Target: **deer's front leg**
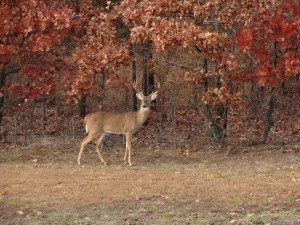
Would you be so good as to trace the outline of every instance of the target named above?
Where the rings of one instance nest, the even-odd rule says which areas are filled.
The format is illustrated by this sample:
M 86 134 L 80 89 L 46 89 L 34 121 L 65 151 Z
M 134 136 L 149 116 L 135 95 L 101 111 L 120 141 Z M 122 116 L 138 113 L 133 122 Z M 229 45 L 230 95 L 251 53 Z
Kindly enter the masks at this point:
M 126 147 L 124 159 L 125 163 L 128 163 L 130 167 L 131 165 L 132 167 L 131 158 L 132 142 L 132 135 L 131 133 L 127 133 L 126 136 Z M 127 159 L 128 157 L 128 161 Z
M 127 157 L 128 153 L 127 142 L 126 143 L 125 152 L 124 159 L 124 163 L 127 164 Z

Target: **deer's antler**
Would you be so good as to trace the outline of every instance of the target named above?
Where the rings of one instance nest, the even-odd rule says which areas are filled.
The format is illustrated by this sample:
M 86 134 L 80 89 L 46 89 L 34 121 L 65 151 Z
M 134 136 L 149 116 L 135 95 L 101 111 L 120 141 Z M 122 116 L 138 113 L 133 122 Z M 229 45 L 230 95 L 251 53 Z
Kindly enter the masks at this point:
M 138 91 L 136 85 L 137 87 L 137 82 L 135 80 L 133 83 L 133 88 L 135 91 L 143 96 L 142 92 Z

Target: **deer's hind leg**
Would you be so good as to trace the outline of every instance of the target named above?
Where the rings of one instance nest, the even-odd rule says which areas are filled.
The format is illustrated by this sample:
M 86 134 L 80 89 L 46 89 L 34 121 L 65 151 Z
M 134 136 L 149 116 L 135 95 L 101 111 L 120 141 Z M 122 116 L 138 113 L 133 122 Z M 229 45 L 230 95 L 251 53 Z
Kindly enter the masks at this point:
M 105 135 L 105 133 L 102 133 L 95 141 L 96 147 L 96 151 L 98 155 L 98 156 L 103 164 L 106 165 L 107 165 L 107 163 L 104 159 L 100 151 L 100 148 L 99 147 Z
M 79 166 L 80 164 L 80 160 L 85 147 L 85 146 L 96 138 L 97 138 L 98 135 L 89 135 L 85 138 L 84 138 L 81 144 L 81 146 L 77 161 L 78 163 Z

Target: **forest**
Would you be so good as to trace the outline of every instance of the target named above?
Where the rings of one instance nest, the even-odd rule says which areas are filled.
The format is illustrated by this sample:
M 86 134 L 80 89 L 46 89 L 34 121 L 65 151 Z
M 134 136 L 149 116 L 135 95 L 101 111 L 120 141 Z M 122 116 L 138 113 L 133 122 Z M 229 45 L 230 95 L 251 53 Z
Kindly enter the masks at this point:
M 0 223 L 7 224 L 240 224 L 300 224 L 300 173 L 300 4 L 299 0 L 101 0 L 1 0 L 0 8 L 0 171 L 8 171 L 0 180 Z M 112 165 L 106 167 L 101 164 L 93 147 L 88 144 L 82 158 L 82 165 L 78 166 L 76 161 L 82 140 L 86 137 L 84 119 L 88 114 L 101 111 L 119 113 L 139 110 L 142 96 L 151 96 L 151 110 L 143 127 L 131 137 L 133 144 L 132 157 L 133 167 L 121 165 L 127 138 L 123 133 L 107 135 L 101 144 L 103 153 Z M 106 193 L 114 183 L 107 182 L 104 190 L 97 192 L 99 197 L 85 195 L 80 199 L 77 189 L 74 173 L 81 177 L 81 185 L 88 184 L 84 177 L 90 177 L 91 187 L 85 186 L 83 192 L 98 188 L 96 180 L 106 181 L 106 174 L 129 181 L 138 194 L 133 191 L 121 196 L 117 190 L 110 199 Z M 36 174 L 35 188 L 39 196 L 48 196 L 42 199 L 35 195 L 29 182 L 32 173 Z M 65 190 L 52 200 L 47 193 L 58 187 Z M 63 173 L 74 186 L 70 188 L 56 173 Z M 23 187 L 26 194 L 20 201 L 15 198 Z M 147 177 L 158 186 L 146 189 Z M 25 181 L 9 180 L 11 176 L 19 174 Z M 215 192 L 217 197 L 203 198 L 198 196 Z M 236 185 L 238 190 L 244 190 L 236 197 L 232 189 Z M 206 180 L 206 186 L 199 185 L 196 180 Z M 144 211 L 139 211 L 136 201 L 144 206 Z M 199 208 L 202 213 L 195 210 L 202 201 L 204 206 Z M 58 209 L 70 207 L 60 215 Z M 97 206 L 104 213 L 99 216 L 96 211 Z M 173 181 L 178 190 L 168 187 Z M 246 204 L 248 194 L 254 198 Z M 50 179 L 43 176 L 44 172 L 49 173 Z M 120 180 L 120 193 L 124 184 Z M 105 204 L 110 204 L 111 208 L 105 209 Z M 277 171 L 273 178 L 270 171 Z M 73 191 L 66 195 L 68 187 Z M 164 210 L 161 202 L 168 205 Z M 176 183 L 178 178 L 184 185 Z M 250 183 L 257 184 L 257 190 Z M 224 189 L 215 188 L 224 185 Z M 149 192 L 143 193 L 144 188 Z

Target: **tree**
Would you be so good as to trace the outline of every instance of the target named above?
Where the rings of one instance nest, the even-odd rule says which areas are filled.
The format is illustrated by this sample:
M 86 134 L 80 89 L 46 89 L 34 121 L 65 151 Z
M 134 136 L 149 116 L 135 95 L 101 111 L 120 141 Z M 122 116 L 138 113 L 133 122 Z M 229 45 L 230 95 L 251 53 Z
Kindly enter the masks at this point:
M 299 35 L 300 17 L 300 5 L 295 1 L 284 1 L 275 8 L 255 14 L 252 18 L 251 23 L 247 24 L 237 35 L 237 45 L 246 56 L 241 58 L 248 60 L 239 60 L 239 65 L 248 69 L 238 69 L 231 78 L 238 80 L 249 81 L 254 80 L 258 85 L 269 89 L 269 95 L 264 106 L 268 106 L 265 117 L 265 125 L 262 143 L 266 143 L 270 129 L 274 126 L 275 121 L 272 115 L 275 109 L 275 90 L 281 85 L 296 77 L 300 72 L 300 39 Z
M 80 22 L 83 26 L 86 32 L 81 41 L 74 54 L 74 58 L 78 65 L 78 69 L 74 75 L 72 85 L 69 94 L 74 97 L 79 96 L 86 96 L 93 90 L 94 94 L 102 95 L 104 91 L 97 84 L 98 76 L 105 76 L 105 82 L 111 82 L 115 79 L 117 80 L 118 76 L 116 73 L 116 69 L 125 64 L 129 64 L 130 60 L 129 51 L 126 44 L 123 44 L 118 38 L 118 31 L 116 25 L 116 16 L 108 11 L 100 5 L 100 7 L 93 5 L 92 1 L 88 0 L 83 1 L 79 15 L 81 19 Z
M 87 26 L 87 34 L 85 40 L 84 46 L 79 48 L 75 55 L 79 62 L 79 69 L 74 82 L 71 93 L 81 96 L 86 94 L 95 87 L 97 75 L 104 71 L 108 79 L 114 76 L 115 70 L 120 64 L 125 64 L 132 60 L 129 56 L 128 52 L 132 52 L 132 46 L 141 46 L 144 51 L 141 51 L 144 56 L 144 91 L 147 92 L 146 88 L 148 84 L 153 85 L 153 70 L 148 66 L 152 64 L 153 50 L 160 53 L 176 51 L 179 48 L 185 48 L 194 49 L 201 59 L 202 68 L 188 68 L 194 81 L 203 88 L 203 110 L 211 135 L 215 137 L 218 141 L 223 141 L 226 130 L 227 113 L 226 104 L 226 89 L 223 84 L 224 83 L 223 76 L 225 68 L 224 57 L 228 56 L 227 51 L 228 47 L 226 46 L 227 36 L 217 25 L 215 12 L 221 4 L 213 1 L 209 1 L 203 3 L 191 1 L 170 1 L 166 0 L 160 1 L 141 1 L 125 0 L 117 4 L 112 3 L 105 9 L 95 11 L 90 1 L 85 2 L 88 9 L 90 20 Z M 214 96 L 219 99 L 218 104 L 212 104 L 215 99 L 210 96 Z M 134 53 L 130 55 L 134 58 Z M 213 22 L 210 21 L 214 18 Z
M 193 48 L 203 60 L 202 64 L 204 68 L 189 68 L 190 74 L 199 85 L 203 86 L 204 96 L 210 91 L 208 86 L 215 82 L 209 82 L 213 77 L 217 79 L 216 85 L 221 88 L 221 72 L 223 69 L 221 64 L 225 49 L 226 35 L 210 26 L 205 25 L 205 21 L 212 15 L 215 9 L 214 4 L 210 2 L 204 3 L 189 1 L 143 1 L 139 2 L 127 0 L 128 1 L 122 1 L 120 5 L 115 8 L 120 17 L 129 28 L 130 32 L 130 42 L 137 44 L 151 44 L 155 50 L 163 53 L 175 51 L 179 48 Z M 212 114 L 211 102 L 204 103 L 204 112 L 211 134 L 219 141 L 223 141 L 223 131 L 222 126 Z M 223 94 L 223 92 L 218 92 L 218 94 Z M 211 75 L 209 79 L 208 73 Z M 218 107 L 221 108 L 220 104 Z
M 263 27 L 262 23 L 268 20 L 276 7 L 286 7 L 279 4 L 283 1 L 258 0 L 232 1 L 177 1 L 161 0 L 145 1 L 125 0 L 111 2 L 96 11 L 91 1 L 86 1 L 88 16 L 84 45 L 79 47 L 75 55 L 79 65 L 78 73 L 74 76 L 71 94 L 82 96 L 87 94 L 97 86 L 97 76 L 104 74 L 108 82 L 119 76 L 114 72 L 122 65 L 127 65 L 136 57 L 132 52 L 133 46 L 144 46 L 151 50 L 144 54 L 146 59 L 144 64 L 151 64 L 155 55 L 159 54 L 163 55 L 171 52 L 175 52 L 179 49 L 187 49 L 197 54 L 198 63 L 196 67 L 187 67 L 186 79 L 196 83 L 202 90 L 201 110 L 205 116 L 210 133 L 218 142 L 223 142 L 226 134 L 228 104 L 234 93 L 228 88 L 233 81 L 255 80 L 260 85 L 274 82 L 264 74 L 274 69 L 274 61 L 279 69 L 281 62 L 277 49 L 270 59 L 264 59 L 263 46 L 259 46 L 261 41 L 266 43 L 269 52 L 270 41 L 259 37 L 265 32 L 264 28 L 256 29 L 254 27 Z M 249 42 L 251 46 L 257 32 L 256 54 L 252 54 Z M 273 45 L 273 50 L 279 47 L 280 43 Z M 272 64 L 257 63 L 267 60 Z M 251 74 L 253 70 L 258 77 L 254 78 Z M 294 57 L 292 63 L 297 64 Z M 98 92 L 103 94 L 103 89 Z M 150 73 L 144 70 L 146 75 Z
M 0 3 L 0 24 L 1 28 L 0 35 L 0 126 L 4 104 L 4 93 L 6 89 L 17 90 L 20 95 L 25 98 L 34 98 L 38 96 L 49 94 L 55 82 L 52 79 L 56 76 L 57 70 L 53 65 L 54 59 L 54 55 L 51 51 L 52 46 L 60 44 L 66 35 L 68 30 L 71 26 L 71 21 L 72 13 L 71 9 L 59 1 L 23 0 L 15 1 L 5 0 Z M 28 81 L 17 84 L 19 85 L 6 83 L 7 77 L 16 73 L 23 74 Z

